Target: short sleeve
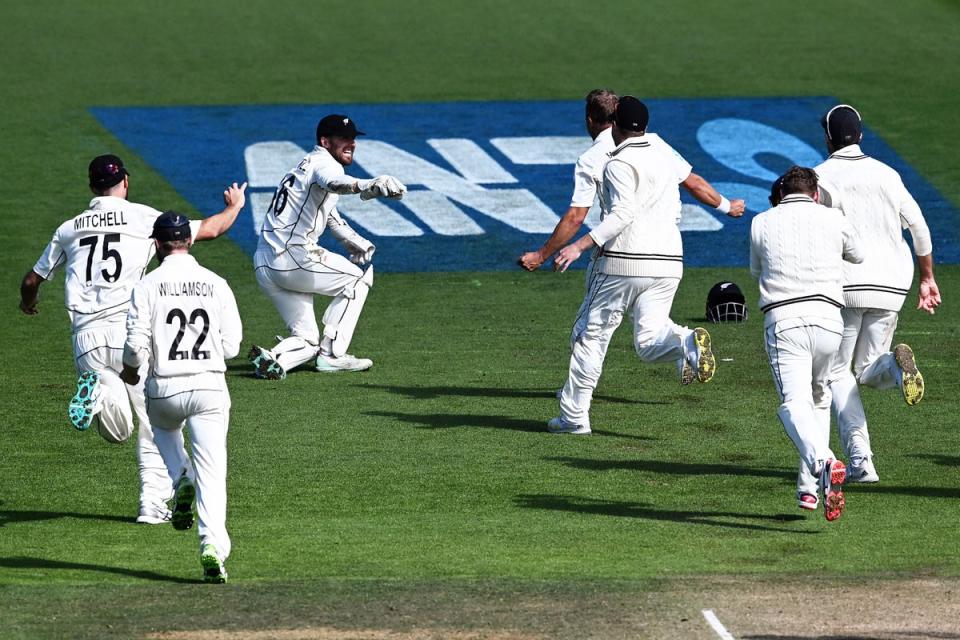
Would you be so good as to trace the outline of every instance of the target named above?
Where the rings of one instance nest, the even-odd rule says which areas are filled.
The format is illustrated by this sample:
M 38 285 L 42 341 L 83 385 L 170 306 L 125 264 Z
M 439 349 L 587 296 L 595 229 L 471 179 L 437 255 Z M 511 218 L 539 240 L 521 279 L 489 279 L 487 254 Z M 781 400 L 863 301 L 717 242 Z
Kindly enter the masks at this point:
M 66 260 L 66 253 L 64 249 L 61 245 L 60 233 L 59 228 L 32 270 L 46 280 L 50 280 L 58 267 L 62 265 Z
M 582 161 L 578 161 L 574 170 L 574 189 L 570 205 L 572 207 L 584 207 L 588 208 L 593 205 L 596 197 L 597 184 L 589 168 Z
M 687 162 L 672 146 L 661 138 L 659 138 L 665 152 L 669 159 L 672 171 L 678 184 L 684 182 L 690 175 L 692 171 L 692 165 Z

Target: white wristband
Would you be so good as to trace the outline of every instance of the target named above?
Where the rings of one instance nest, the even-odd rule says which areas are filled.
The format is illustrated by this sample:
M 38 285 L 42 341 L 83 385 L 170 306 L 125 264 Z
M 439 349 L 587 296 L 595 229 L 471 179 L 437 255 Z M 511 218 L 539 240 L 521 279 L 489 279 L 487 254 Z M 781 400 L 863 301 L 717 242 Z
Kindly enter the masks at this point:
M 720 197 L 720 203 L 714 208 L 718 211 L 724 214 L 728 214 L 730 210 L 731 206 L 730 201 L 722 195 Z

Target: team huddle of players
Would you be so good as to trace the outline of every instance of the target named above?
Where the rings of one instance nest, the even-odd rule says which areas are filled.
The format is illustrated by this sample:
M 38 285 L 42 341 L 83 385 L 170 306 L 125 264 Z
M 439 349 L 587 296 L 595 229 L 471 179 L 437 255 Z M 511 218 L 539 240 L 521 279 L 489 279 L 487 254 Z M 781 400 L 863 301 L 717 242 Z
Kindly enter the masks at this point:
M 128 201 L 130 176 L 119 157 L 104 154 L 89 163 L 90 188 L 95 195 L 87 210 L 62 224 L 21 286 L 21 311 L 36 314 L 40 286 L 62 266 L 66 273 L 65 291 L 79 381 L 67 413 L 76 430 L 93 428 L 111 443 L 130 438 L 137 415 L 141 495 L 138 522 L 191 529 L 196 509 L 203 576 L 209 582 L 226 582 L 231 542 L 226 527 L 226 447 L 230 400 L 224 376 L 226 360 L 239 354 L 243 326 L 228 282 L 198 264 L 189 252 L 193 242 L 215 239 L 228 230 L 245 204 L 245 183 L 224 190 L 224 210 L 199 222 Z M 877 482 L 858 385 L 901 389 L 908 405 L 923 398 L 923 379 L 906 344 L 890 349 L 899 310 L 912 283 L 913 261 L 900 229 L 909 228 L 920 269 L 920 307 L 932 313 L 941 300 L 933 274 L 931 238 L 919 209 L 894 170 L 861 153 L 861 117 L 851 106 L 839 105 L 822 120 L 831 157 L 815 169 L 793 167 L 774 185 L 770 209 L 753 218 L 750 269 L 759 280 L 768 356 L 782 402 L 777 413 L 801 455 L 797 504 L 816 510 L 822 497 L 827 520 L 839 518 L 844 506 L 843 482 Z M 717 367 L 708 330 L 679 326 L 669 317 L 682 272 L 680 185 L 699 201 L 735 218 L 744 215 L 744 200 L 724 198 L 660 137 L 647 131 L 649 109 L 636 98 L 598 89 L 586 97 L 586 128 L 595 142 L 576 162 L 573 202 L 544 246 L 519 258 L 520 266 L 533 271 L 554 255 L 554 269 L 564 270 L 586 251 L 591 251 L 586 294 L 573 326 L 568 378 L 559 394 L 560 414 L 546 425 L 551 434 L 591 434 L 589 411 L 609 342 L 625 313 L 632 318 L 635 349 L 641 360 L 675 365 L 681 384 L 710 381 Z M 320 372 L 362 371 L 374 364 L 347 352 L 373 279 L 374 245 L 351 228 L 335 208 L 339 196 L 357 194 L 362 198 L 402 198 L 407 188 L 392 175 L 359 180 L 346 174 L 361 133 L 349 117 L 333 113 L 318 122 L 315 147 L 282 178 L 265 217 L 254 261 L 256 280 L 283 318 L 289 334 L 270 349 L 254 345 L 249 355 L 257 378 L 283 379 L 290 370 L 310 362 Z M 829 449 L 831 402 L 850 470 Z M 572 243 L 596 197 L 602 208 L 602 222 Z M 327 229 L 348 249 L 349 258 L 318 246 L 319 237 Z M 313 307 L 315 294 L 332 297 L 319 326 Z M 187 456 L 182 428 L 189 430 L 193 455 Z M 154 253 L 160 266 L 145 274 Z

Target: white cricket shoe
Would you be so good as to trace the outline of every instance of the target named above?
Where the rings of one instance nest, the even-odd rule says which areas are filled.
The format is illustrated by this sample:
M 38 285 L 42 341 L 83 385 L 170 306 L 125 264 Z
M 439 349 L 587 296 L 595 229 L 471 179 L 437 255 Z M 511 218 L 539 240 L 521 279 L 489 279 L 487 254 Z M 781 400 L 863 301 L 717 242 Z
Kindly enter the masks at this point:
M 316 369 L 320 372 L 331 372 L 329 373 L 352 371 L 364 371 L 370 369 L 373 365 L 372 359 L 358 358 L 349 354 L 345 354 L 340 357 L 329 356 L 321 353 L 316 360 Z
M 172 515 L 171 510 L 164 505 L 141 505 L 136 522 L 142 524 L 164 524 L 170 522 Z
M 851 457 L 849 466 L 846 475 L 845 483 L 875 483 L 879 481 L 879 477 L 870 457 Z
M 547 424 L 547 428 L 548 432 L 556 434 L 588 435 L 592 433 L 590 426 L 579 425 L 568 422 L 562 417 L 556 417 L 549 420 Z

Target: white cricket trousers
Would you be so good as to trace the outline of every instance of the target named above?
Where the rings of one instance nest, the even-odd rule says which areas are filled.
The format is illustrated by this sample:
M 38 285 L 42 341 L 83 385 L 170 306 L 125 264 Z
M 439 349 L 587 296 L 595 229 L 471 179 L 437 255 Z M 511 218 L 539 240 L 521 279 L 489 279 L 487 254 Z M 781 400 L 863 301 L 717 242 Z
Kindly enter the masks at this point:
M 684 343 L 692 333 L 690 329 L 674 324 L 669 317 L 673 299 L 679 285 L 679 278 L 656 278 L 608 275 L 596 271 L 589 285 L 585 299 L 575 320 L 568 377 L 561 393 L 560 403 L 561 415 L 569 423 L 590 427 L 589 413 L 593 393 L 599 381 L 605 356 L 611 339 L 626 312 L 632 316 L 634 344 L 637 355 L 645 362 L 670 362 L 675 364 L 685 357 Z
M 373 266 L 364 270 L 337 253 L 318 248 L 308 251 L 294 248 L 277 258 L 270 247 L 258 249 L 254 257 L 255 273 L 258 284 L 274 304 L 284 321 L 292 337 L 299 339 L 274 352 L 283 369 L 288 370 L 315 357 L 319 351 L 321 334 L 314 311 L 314 296 L 318 294 L 333 297 L 323 316 L 324 327 L 323 336 L 327 341 L 334 356 L 339 357 L 346 353 L 373 280 Z
M 78 374 L 84 371 L 95 371 L 100 375 L 101 397 L 101 409 L 93 421 L 96 430 L 107 442 L 118 443 L 126 441 L 134 431 L 133 415 L 136 415 L 138 425 L 137 454 L 141 487 L 140 496 L 140 505 L 163 508 L 174 493 L 166 467 L 154 441 L 152 427 L 145 408 L 144 383 L 148 368 L 147 363 L 139 370 L 140 382 L 136 385 L 126 385 L 119 376 L 123 366 L 122 361 L 123 345 L 126 338 L 126 328 L 122 324 L 115 327 L 102 327 L 74 333 L 73 340 L 75 363 Z
M 843 327 L 838 319 L 809 317 L 805 318 L 789 318 L 770 324 L 765 328 L 766 348 L 775 384 L 782 401 L 777 413 L 788 435 L 797 448 L 809 473 L 819 474 L 823 461 L 835 458 L 829 446 L 831 397 L 827 381 L 833 358 L 840 346 Z
M 230 397 L 225 387 L 221 390 L 200 389 L 178 393 L 162 398 L 147 398 L 147 409 L 155 428 L 155 440 L 173 481 L 178 480 L 184 463 L 181 453 L 183 449 L 183 426 L 188 428 L 192 452 L 192 467 L 187 464 L 188 474 L 196 485 L 198 526 L 201 548 L 204 543 L 214 543 L 223 561 L 230 555 L 231 543 L 226 527 L 227 492 L 226 487 L 227 465 L 227 435 L 229 423 Z
M 830 386 L 833 397 L 833 409 L 836 414 L 840 438 L 847 456 L 868 456 L 872 455 L 866 418 L 857 383 L 876 389 L 898 388 L 896 360 L 890 349 L 898 320 L 898 312 L 878 309 L 858 308 L 845 308 L 841 311 L 844 324 L 843 335 L 838 353 L 834 359 L 830 375 Z

